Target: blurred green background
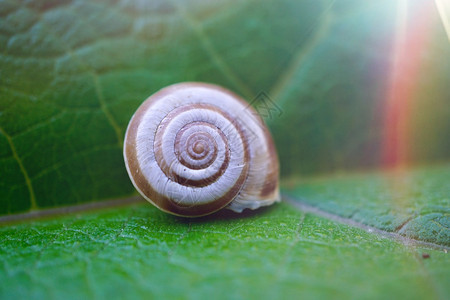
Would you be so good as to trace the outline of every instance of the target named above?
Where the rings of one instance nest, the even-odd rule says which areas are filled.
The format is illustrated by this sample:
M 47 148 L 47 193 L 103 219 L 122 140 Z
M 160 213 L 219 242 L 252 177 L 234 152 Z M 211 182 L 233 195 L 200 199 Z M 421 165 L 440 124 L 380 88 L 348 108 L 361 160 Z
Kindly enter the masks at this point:
M 122 157 L 123 136 L 131 115 L 149 95 L 170 84 L 183 81 L 202 81 L 215 83 L 231 89 L 250 102 L 263 91 L 282 112 L 266 119 L 276 142 L 281 164 L 281 177 L 287 178 L 345 171 L 399 167 L 448 161 L 450 155 L 450 43 L 434 1 L 421 0 L 401 1 L 312 0 L 252 1 L 150 1 L 2 0 L 0 4 L 0 214 L 9 214 L 44 208 L 127 196 L 135 193 L 126 173 Z

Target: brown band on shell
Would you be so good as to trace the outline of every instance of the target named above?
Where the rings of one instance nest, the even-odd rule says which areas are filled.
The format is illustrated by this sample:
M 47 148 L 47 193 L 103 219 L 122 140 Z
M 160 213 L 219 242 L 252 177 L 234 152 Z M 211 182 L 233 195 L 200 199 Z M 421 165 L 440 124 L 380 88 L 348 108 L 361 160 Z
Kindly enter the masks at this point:
M 132 176 L 136 186 L 146 198 L 146 199 L 154 204 L 162 210 L 176 215 L 193 217 L 198 216 L 202 216 L 218 210 L 224 207 L 234 199 L 241 189 L 247 176 L 249 166 L 247 163 L 244 167 L 244 170 L 239 177 L 232 188 L 220 198 L 208 203 L 194 206 L 184 206 L 175 202 L 168 197 L 157 192 L 153 188 L 145 178 L 138 162 L 135 144 L 137 128 L 133 125 L 128 133 L 131 141 L 126 143 L 126 149 L 129 165 L 130 175 Z
M 207 140 L 210 142 L 210 147 L 207 147 L 207 150 L 212 150 L 213 154 L 210 160 L 205 162 L 206 163 L 196 165 L 192 164 L 186 160 L 184 158 L 181 154 L 182 146 L 181 139 L 183 132 L 190 128 L 192 126 L 199 125 L 209 127 L 216 131 L 221 137 L 225 145 L 227 145 L 227 140 L 221 130 L 215 126 L 211 124 L 204 122 L 193 122 L 184 126 L 177 134 L 175 141 L 175 153 L 181 163 L 186 166 L 192 169 L 197 170 L 206 168 L 212 164 L 215 160 L 217 156 L 217 144 L 213 138 L 207 134 L 202 132 L 197 134 L 199 136 L 208 136 Z M 203 151 L 205 152 L 196 156 L 198 157 L 192 157 L 196 155 L 194 154 L 190 157 L 196 158 L 200 160 L 204 158 L 208 155 L 207 151 Z M 189 136 L 187 145 L 186 152 L 189 152 L 190 140 L 193 136 Z M 228 156 L 228 153 L 225 154 Z
M 208 178 L 204 178 L 200 180 L 195 180 L 187 178 L 175 173 L 170 165 L 165 160 L 162 152 L 163 150 L 161 146 L 164 134 L 170 122 L 178 115 L 194 109 L 203 109 L 210 110 L 216 113 L 219 113 L 231 123 L 233 119 L 230 115 L 214 105 L 198 103 L 196 104 L 191 104 L 178 107 L 173 110 L 166 115 L 158 126 L 155 134 L 153 150 L 154 149 L 156 161 L 162 171 L 169 179 L 185 186 L 198 187 L 203 187 L 211 184 L 218 180 L 222 174 L 226 171 L 230 160 L 230 154 L 227 139 L 221 129 L 213 125 L 200 120 L 196 120 L 183 126 L 184 127 L 194 123 L 198 124 L 202 124 L 215 130 L 221 137 L 226 147 L 225 156 L 224 161 L 218 170 Z M 242 141 L 246 140 L 242 130 L 243 129 L 237 126 L 235 127 L 239 134 Z M 204 166 L 207 167 L 213 163 L 213 160 Z M 248 159 L 245 159 L 245 164 L 248 164 Z M 177 137 L 175 140 L 175 146 L 177 143 Z M 179 161 L 185 165 L 182 161 Z
M 279 173 L 279 166 L 278 159 L 275 146 L 269 131 L 264 127 L 264 133 L 267 143 L 267 147 L 269 154 L 269 161 L 268 170 L 271 171 L 267 173 L 265 181 L 260 193 L 260 197 L 267 197 L 275 193 L 277 193 L 278 189 Z M 273 195 L 277 197 L 279 195 Z

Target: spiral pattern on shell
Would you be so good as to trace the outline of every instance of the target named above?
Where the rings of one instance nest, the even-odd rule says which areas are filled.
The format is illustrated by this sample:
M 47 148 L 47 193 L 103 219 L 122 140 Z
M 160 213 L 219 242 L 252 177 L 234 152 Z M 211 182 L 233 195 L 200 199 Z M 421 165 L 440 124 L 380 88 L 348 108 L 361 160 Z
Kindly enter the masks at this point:
M 257 114 L 240 98 L 228 91 L 217 86 L 199 83 L 182 83 L 173 85 L 161 90 L 147 99 L 136 112 L 129 124 L 125 138 L 124 155 L 128 172 L 134 185 L 143 196 L 162 210 L 173 214 L 185 216 L 199 216 L 211 213 L 226 206 L 238 212 L 245 208 L 256 208 L 279 200 L 278 187 L 278 163 L 275 150 L 270 135 Z

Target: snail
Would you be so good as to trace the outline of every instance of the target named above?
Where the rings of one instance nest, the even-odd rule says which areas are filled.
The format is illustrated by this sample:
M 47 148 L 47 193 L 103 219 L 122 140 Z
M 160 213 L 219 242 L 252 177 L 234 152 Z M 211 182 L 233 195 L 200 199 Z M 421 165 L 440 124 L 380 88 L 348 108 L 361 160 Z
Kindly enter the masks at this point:
M 158 91 L 143 102 L 131 118 L 126 131 L 124 143 L 124 158 L 127 171 L 134 186 L 143 197 L 161 210 L 178 216 L 193 217 L 203 216 L 217 211 L 225 207 L 236 212 L 241 212 L 246 208 L 255 209 L 280 201 L 279 188 L 279 165 L 276 150 L 271 136 L 263 121 L 256 111 L 237 95 L 221 87 L 211 84 L 192 82 L 186 82 L 171 85 Z

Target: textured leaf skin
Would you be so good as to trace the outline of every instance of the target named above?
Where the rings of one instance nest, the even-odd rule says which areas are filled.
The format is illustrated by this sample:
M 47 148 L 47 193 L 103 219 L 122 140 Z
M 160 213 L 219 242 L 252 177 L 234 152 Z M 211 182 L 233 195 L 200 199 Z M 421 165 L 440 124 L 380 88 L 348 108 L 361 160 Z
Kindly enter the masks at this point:
M 273 132 L 281 161 L 281 171 L 284 176 L 374 166 L 379 164 L 382 126 L 381 114 L 390 67 L 396 7 L 390 0 L 379 1 L 369 5 L 360 1 L 269 1 L 215 1 L 209 4 L 201 1 L 78 0 L 40 0 L 26 1 L 4 0 L 0 5 L 0 215 L 129 195 L 134 192 L 124 168 L 121 152 L 124 131 L 133 112 L 146 97 L 164 86 L 181 81 L 207 81 L 225 86 L 251 100 L 261 91 L 265 91 L 281 108 L 283 113 L 267 120 Z M 411 141 L 411 159 L 418 161 L 448 159 L 450 151 L 448 96 L 449 92 L 450 48 L 435 10 L 427 46 L 422 52 L 424 72 L 419 82 L 413 107 L 414 120 Z M 423 0 L 408 1 L 415 5 Z
M 0 228 L 0 282 L 0 299 L 30 299 L 132 298 L 227 299 L 323 298 L 344 299 L 446 299 L 450 291 L 448 255 L 441 251 L 407 246 L 377 235 L 311 215 L 302 213 L 285 204 L 281 204 L 246 215 L 221 214 L 202 219 L 188 220 L 167 215 L 147 204 L 132 206 Z M 423 260 L 422 253 L 431 257 Z
M 326 211 L 391 232 L 395 232 L 410 238 L 431 242 L 443 245 L 450 246 L 450 165 L 445 165 L 405 171 L 346 175 L 338 175 L 306 180 L 294 180 L 285 183 L 285 193 L 297 199 Z

